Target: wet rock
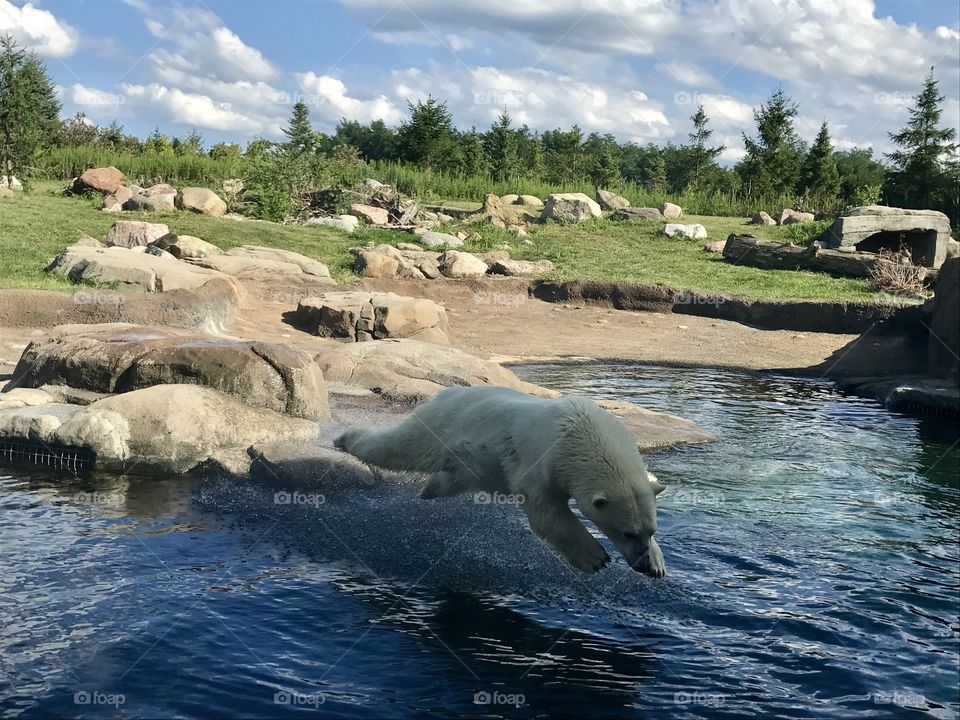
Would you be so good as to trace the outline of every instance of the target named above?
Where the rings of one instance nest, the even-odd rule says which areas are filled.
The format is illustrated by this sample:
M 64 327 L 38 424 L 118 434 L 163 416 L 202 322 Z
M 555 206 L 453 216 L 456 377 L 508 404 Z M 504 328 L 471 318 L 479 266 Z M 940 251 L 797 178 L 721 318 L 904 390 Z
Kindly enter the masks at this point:
M 445 309 L 431 300 L 402 296 L 391 293 L 375 293 L 359 291 L 326 293 L 319 296 L 302 300 L 297 308 L 296 319 L 298 325 L 318 335 L 347 340 L 360 341 L 372 339 L 405 338 L 442 345 L 450 345 L 449 326 Z

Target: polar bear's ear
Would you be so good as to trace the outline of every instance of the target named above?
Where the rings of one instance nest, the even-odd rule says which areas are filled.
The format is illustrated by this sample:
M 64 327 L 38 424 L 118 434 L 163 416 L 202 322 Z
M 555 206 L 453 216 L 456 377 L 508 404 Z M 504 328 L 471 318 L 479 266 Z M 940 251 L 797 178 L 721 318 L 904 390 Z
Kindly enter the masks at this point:
M 604 493 L 596 493 L 592 499 L 592 504 L 594 508 L 601 509 L 605 508 L 608 505 L 609 501 L 607 497 Z
M 666 489 L 666 486 L 661 483 L 658 480 L 654 479 L 650 481 L 653 488 L 654 496 L 658 495 Z

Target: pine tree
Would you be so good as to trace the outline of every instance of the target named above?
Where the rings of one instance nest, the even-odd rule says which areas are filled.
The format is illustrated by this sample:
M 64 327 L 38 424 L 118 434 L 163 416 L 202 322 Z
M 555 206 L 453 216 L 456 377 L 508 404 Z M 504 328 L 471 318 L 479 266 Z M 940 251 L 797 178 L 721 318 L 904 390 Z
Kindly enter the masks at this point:
M 0 175 L 26 176 L 34 159 L 45 148 L 51 146 L 59 126 L 59 114 L 61 106 L 56 97 L 55 89 L 45 67 L 40 60 L 19 48 L 11 36 L 0 37 Z
M 840 179 L 827 124 L 824 120 L 814 142 L 804 160 L 797 186 L 797 193 L 805 197 L 807 206 L 815 211 L 827 211 L 834 208 L 837 202 L 840 190 Z
M 146 140 L 144 144 L 144 152 L 150 154 L 165 156 L 170 156 L 174 154 L 172 144 L 169 138 L 164 135 L 157 126 L 154 131 Z
M 294 104 L 290 120 L 290 126 L 282 131 L 289 138 L 285 146 L 296 154 L 313 153 L 316 147 L 317 137 L 309 117 L 309 109 L 305 102 L 299 101 Z
M 655 148 L 651 148 L 654 150 L 649 157 L 648 163 L 645 169 L 644 187 L 651 193 L 666 193 L 668 188 L 665 162 L 663 153 Z
M 459 142 L 463 157 L 463 172 L 468 177 L 486 177 L 488 170 L 487 160 L 481 136 L 474 127 L 468 132 L 460 135 Z
M 543 141 L 539 135 L 535 134 L 529 140 L 526 154 L 524 159 L 526 172 L 527 177 L 538 180 L 543 180 L 546 170 L 546 165 Z
M 693 131 L 687 135 L 691 143 L 686 149 L 689 158 L 690 166 L 686 184 L 691 185 L 695 188 L 701 188 L 704 184 L 704 177 L 711 167 L 716 165 L 716 159 L 726 148 L 722 145 L 714 147 L 706 147 L 713 132 L 708 126 L 709 118 L 702 103 L 690 119 L 693 124 Z
M 956 129 L 939 127 L 944 97 L 939 91 L 932 67 L 925 81 L 923 90 L 917 95 L 906 126 L 899 132 L 890 134 L 890 139 L 898 149 L 886 155 L 893 167 L 893 172 L 888 180 L 888 195 L 899 204 L 917 208 L 931 207 L 945 200 L 950 193 L 950 173 L 948 169 L 956 157 Z
M 497 181 L 508 181 L 516 178 L 520 171 L 519 140 L 516 132 L 511 127 L 511 117 L 504 111 L 484 136 L 484 146 L 489 164 L 491 176 Z
M 793 121 L 797 114 L 797 104 L 779 87 L 759 110 L 754 111 L 754 117 L 757 128 L 757 139 L 752 139 L 743 133 L 746 155 L 736 167 L 754 197 L 792 192 L 798 180 L 803 156 L 803 145 L 795 131 Z
M 456 145 L 451 115 L 445 103 L 430 96 L 426 100 L 408 104 L 411 117 L 401 125 L 398 135 L 398 139 L 402 158 L 425 169 L 451 169 L 460 162 L 460 152 Z

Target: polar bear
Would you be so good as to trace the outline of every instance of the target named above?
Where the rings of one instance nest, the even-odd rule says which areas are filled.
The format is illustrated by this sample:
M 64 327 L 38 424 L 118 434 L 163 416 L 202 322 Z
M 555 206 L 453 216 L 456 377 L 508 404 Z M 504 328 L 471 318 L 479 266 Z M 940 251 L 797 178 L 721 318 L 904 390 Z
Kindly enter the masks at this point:
M 608 553 L 573 513 L 568 502 L 573 497 L 581 511 L 612 541 L 632 568 L 657 579 L 665 574 L 663 555 L 654 538 L 656 530 L 656 496 L 665 488 L 647 470 L 632 436 L 620 420 L 588 399 L 574 396 L 542 400 L 511 389 L 495 387 L 452 387 L 444 390 L 405 419 L 385 429 L 350 429 L 337 438 L 334 445 L 369 464 L 390 470 L 432 473 L 421 492 L 423 498 L 447 497 L 470 492 L 502 493 L 519 496 L 533 532 L 548 542 L 577 569 L 592 574 L 611 562 Z

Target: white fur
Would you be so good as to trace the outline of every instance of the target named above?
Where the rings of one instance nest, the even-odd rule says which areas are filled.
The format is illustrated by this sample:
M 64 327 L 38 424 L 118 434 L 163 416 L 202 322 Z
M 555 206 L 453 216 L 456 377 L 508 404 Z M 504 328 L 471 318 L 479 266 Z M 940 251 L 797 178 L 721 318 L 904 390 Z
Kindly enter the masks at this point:
M 335 444 L 365 462 L 385 469 L 432 473 L 420 496 L 434 498 L 479 491 L 521 496 L 533 531 L 560 551 L 575 568 L 592 573 L 607 565 L 611 558 L 570 509 L 568 501 L 573 497 L 581 510 L 613 542 L 633 568 L 657 578 L 664 575 L 663 556 L 653 537 L 656 527 L 656 495 L 664 488 L 647 471 L 631 434 L 620 420 L 588 399 L 571 396 L 549 401 L 508 389 L 491 387 L 450 387 L 400 422 L 383 430 L 349 430 L 339 437 Z

